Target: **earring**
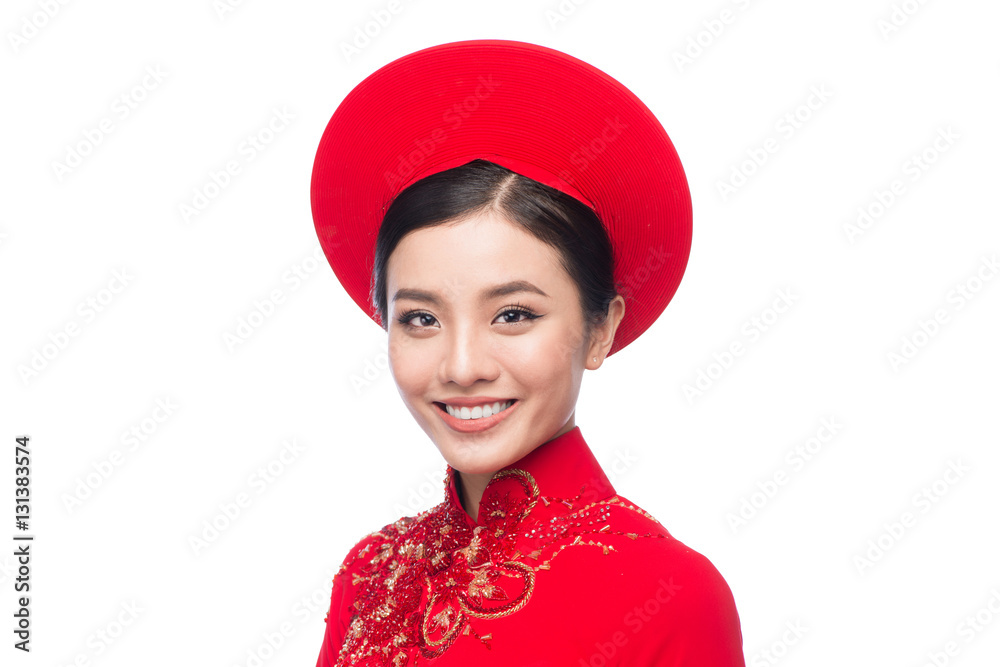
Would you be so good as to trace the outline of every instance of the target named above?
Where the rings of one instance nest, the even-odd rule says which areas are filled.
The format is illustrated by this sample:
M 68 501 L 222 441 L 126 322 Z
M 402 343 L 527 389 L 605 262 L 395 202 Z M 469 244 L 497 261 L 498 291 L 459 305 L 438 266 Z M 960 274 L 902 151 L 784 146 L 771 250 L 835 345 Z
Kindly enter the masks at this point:
M 594 362 L 597 362 L 597 357 L 593 357 Z

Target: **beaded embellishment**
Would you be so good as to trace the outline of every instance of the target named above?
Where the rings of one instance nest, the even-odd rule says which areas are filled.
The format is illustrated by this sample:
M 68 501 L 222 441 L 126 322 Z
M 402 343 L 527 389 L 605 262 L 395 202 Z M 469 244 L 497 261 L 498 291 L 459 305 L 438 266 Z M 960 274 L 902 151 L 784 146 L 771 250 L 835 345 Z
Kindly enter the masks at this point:
M 639 537 L 666 538 L 667 534 L 612 531 L 609 522 L 612 511 L 636 512 L 654 521 L 653 517 L 615 496 L 588 503 L 586 485 L 575 498 L 542 497 L 533 476 L 524 470 L 506 469 L 496 473 L 484 494 L 480 513 L 486 524 L 470 528 L 464 511 L 448 500 L 414 517 L 405 517 L 371 535 L 371 541 L 350 561 L 343 564 L 338 577 L 359 559 L 369 559 L 349 583 L 358 587 L 352 608 L 354 613 L 336 663 L 337 667 L 356 666 L 400 667 L 416 664 L 420 657 L 431 658 L 440 656 L 461 637 L 469 635 L 489 647 L 492 634 L 477 632 L 477 619 L 494 619 L 518 612 L 530 601 L 538 573 L 550 569 L 553 559 L 569 546 L 586 545 L 601 548 L 605 555 L 616 549 L 593 538 L 616 533 L 635 540 Z M 521 492 L 490 492 L 497 481 L 509 478 L 517 482 Z M 532 513 L 540 502 L 548 521 Z M 445 480 L 446 494 L 453 471 L 449 466 Z

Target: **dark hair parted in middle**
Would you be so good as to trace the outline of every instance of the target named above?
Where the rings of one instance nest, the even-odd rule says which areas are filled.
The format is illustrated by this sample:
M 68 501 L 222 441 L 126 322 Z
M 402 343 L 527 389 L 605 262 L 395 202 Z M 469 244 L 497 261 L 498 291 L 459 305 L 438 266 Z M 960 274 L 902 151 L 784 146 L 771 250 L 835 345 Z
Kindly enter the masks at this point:
M 387 266 L 392 252 L 406 235 L 416 230 L 491 211 L 502 216 L 558 251 L 564 268 L 578 288 L 585 327 L 584 336 L 589 337 L 592 326 L 602 321 L 607 315 L 609 304 L 618 293 L 615 286 L 613 249 L 604 226 L 591 208 L 569 195 L 489 161 L 478 159 L 464 165 L 433 174 L 409 186 L 396 197 L 386 212 L 378 232 L 373 269 L 372 302 L 376 307 L 382 328 L 388 329 Z

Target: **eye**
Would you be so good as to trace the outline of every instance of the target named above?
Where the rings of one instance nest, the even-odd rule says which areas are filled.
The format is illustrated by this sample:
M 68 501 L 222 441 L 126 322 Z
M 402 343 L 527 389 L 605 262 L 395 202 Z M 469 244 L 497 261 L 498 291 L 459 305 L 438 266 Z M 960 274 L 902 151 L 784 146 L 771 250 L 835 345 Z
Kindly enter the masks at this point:
M 526 307 L 519 304 L 506 307 L 494 321 L 502 324 L 519 325 L 541 317 Z M 425 311 L 411 310 L 401 314 L 396 320 L 403 326 L 414 330 L 434 327 L 437 322 L 436 318 Z
M 436 320 L 433 316 L 425 312 L 416 310 L 411 310 L 402 313 L 398 319 L 398 322 L 403 325 L 414 329 L 425 328 L 429 328 Z M 421 324 L 415 325 L 410 322 L 415 319 Z
M 521 324 L 540 317 L 529 309 L 523 306 L 518 305 L 506 308 L 498 317 L 502 319 L 504 324 Z

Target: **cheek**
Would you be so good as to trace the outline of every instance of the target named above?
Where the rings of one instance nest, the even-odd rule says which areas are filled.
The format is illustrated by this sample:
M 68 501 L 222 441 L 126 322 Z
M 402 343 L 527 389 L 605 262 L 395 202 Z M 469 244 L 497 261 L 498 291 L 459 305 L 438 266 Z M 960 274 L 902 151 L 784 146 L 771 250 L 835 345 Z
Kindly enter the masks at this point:
M 510 368 L 516 368 L 519 381 L 526 386 L 554 389 L 572 377 L 572 370 L 581 352 L 572 339 L 563 330 L 542 336 L 523 336 L 523 344 L 512 346 L 509 352 L 508 363 Z
M 424 378 L 425 372 L 422 368 L 421 357 L 413 353 L 412 347 L 395 340 L 390 335 L 388 349 L 389 369 L 392 376 L 400 390 L 404 395 L 419 391 L 421 385 L 425 382 Z

